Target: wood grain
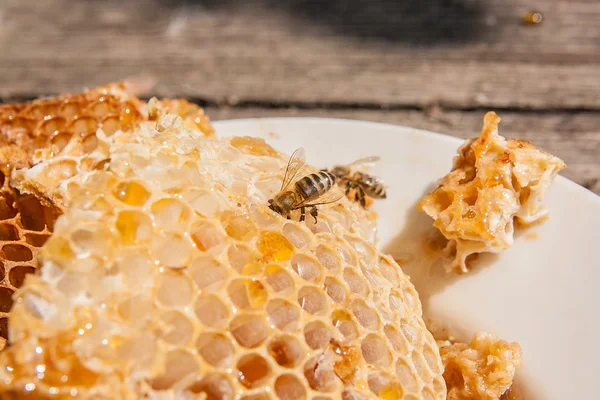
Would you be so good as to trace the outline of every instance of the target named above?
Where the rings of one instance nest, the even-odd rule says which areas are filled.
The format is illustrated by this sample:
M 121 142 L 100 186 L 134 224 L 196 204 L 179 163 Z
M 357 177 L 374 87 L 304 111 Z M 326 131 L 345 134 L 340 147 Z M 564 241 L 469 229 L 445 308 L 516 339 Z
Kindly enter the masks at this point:
M 315 9 L 315 1 L 266 0 L 243 2 L 226 1 L 106 0 L 4 0 L 0 6 L 2 24 L 0 30 L 0 97 L 31 96 L 71 91 L 133 76 L 148 75 L 157 82 L 155 88 L 143 90 L 142 94 L 184 95 L 210 102 L 239 102 L 371 104 L 407 107 L 436 104 L 455 109 L 486 107 L 541 109 L 600 109 L 600 3 L 592 0 L 549 0 L 542 3 L 545 20 L 539 27 L 522 26 L 521 15 L 532 6 L 528 0 L 453 1 L 409 2 L 405 0 L 345 1 L 346 9 Z M 377 4 L 381 10 L 373 11 L 368 5 Z
M 561 174 L 600 195 L 600 113 L 579 113 L 565 112 L 551 113 L 529 112 L 499 112 L 501 119 L 499 131 L 503 136 L 528 140 L 542 149 L 560 157 L 567 163 L 567 167 Z M 287 109 L 266 110 L 259 108 L 210 108 L 206 109 L 212 120 L 259 117 L 303 117 L 310 116 L 354 119 L 388 123 L 413 127 L 446 134 L 462 138 L 468 138 L 476 136 L 480 133 L 484 112 L 471 112 L 432 110 L 428 112 L 405 110 L 396 111 L 386 110 L 304 110 L 291 108 Z

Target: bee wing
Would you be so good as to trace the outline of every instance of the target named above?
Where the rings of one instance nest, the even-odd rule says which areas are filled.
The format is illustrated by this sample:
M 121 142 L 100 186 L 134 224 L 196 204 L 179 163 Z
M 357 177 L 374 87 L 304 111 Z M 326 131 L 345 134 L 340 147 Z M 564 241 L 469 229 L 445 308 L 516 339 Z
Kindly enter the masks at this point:
M 346 166 L 350 167 L 371 166 L 382 158 L 378 156 L 368 156 L 370 157 L 366 157 L 353 161 Z
M 292 155 L 289 160 L 283 180 L 282 184 L 281 191 L 283 191 L 293 182 L 295 177 L 298 173 L 306 164 L 305 159 L 305 152 L 303 148 L 298 148 Z
M 309 202 L 302 202 L 298 204 L 295 208 L 296 209 L 303 207 L 307 207 L 333 203 L 339 200 L 345 196 L 345 193 L 338 186 L 334 186 L 318 198 L 313 200 Z

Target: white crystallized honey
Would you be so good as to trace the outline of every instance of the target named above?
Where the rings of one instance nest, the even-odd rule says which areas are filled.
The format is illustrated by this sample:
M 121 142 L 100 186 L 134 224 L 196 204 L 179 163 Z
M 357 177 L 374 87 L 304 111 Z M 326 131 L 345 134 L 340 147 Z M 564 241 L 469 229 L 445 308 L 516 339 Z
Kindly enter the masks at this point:
M 40 274 L 28 274 L 16 294 L 8 320 L 9 346 L 0 355 L 0 393 L 37 398 L 148 399 L 284 399 L 441 399 L 447 397 L 438 346 L 424 325 L 418 293 L 393 259 L 374 249 L 375 215 L 346 199 L 319 208 L 319 222 L 287 220 L 267 208 L 267 200 L 279 191 L 288 157 L 255 138 L 214 139 L 208 120 L 170 114 L 165 102 L 152 101 L 139 105 L 137 122 L 112 130 L 94 129 L 92 136 L 72 135 L 61 147 L 46 146 L 24 158 L 36 161 L 11 173 L 12 196 L 28 196 L 61 217 L 30 229 L 14 216 L 6 220 L 16 228 L 13 242 L 35 251 L 41 245 L 28 242 L 28 234 L 50 236 L 40 251 Z M 34 266 L 33 256 L 22 265 Z

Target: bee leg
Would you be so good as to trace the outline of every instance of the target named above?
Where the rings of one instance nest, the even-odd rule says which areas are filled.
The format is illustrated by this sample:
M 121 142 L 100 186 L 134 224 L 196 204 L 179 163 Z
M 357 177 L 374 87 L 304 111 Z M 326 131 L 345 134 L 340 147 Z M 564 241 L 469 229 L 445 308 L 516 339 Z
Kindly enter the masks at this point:
M 301 213 L 299 221 L 301 222 L 305 221 L 305 207 L 301 207 Z
M 346 186 L 345 195 L 347 196 L 350 192 L 352 188 L 352 184 L 350 183 L 349 182 Z
M 310 214 L 312 215 L 315 220 L 315 224 L 317 223 L 318 211 L 318 210 L 314 205 L 310 210 Z
M 357 201 L 358 199 L 360 203 L 363 208 L 366 206 L 366 198 L 365 200 L 366 195 L 361 185 L 358 185 L 357 197 Z

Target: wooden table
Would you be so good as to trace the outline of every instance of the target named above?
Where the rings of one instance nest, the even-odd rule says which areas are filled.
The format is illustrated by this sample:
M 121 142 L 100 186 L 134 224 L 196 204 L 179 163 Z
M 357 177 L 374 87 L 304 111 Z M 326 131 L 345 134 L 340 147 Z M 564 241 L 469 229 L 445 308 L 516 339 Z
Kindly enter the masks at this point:
M 563 158 L 569 165 L 564 175 L 600 194 L 600 3 L 596 0 L 367 0 L 318 1 L 314 0 L 189 0 L 1 0 L 0 5 L 0 97 L 5 102 L 59 93 L 132 77 L 155 84 L 140 88 L 143 96 L 185 96 L 206 107 L 213 120 L 254 116 L 320 116 L 364 119 L 418 127 L 462 137 L 478 135 L 485 111 L 494 110 L 502 117 L 501 134 L 523 138 Z M 537 6 L 544 16 L 542 24 L 525 27 L 521 16 Z

